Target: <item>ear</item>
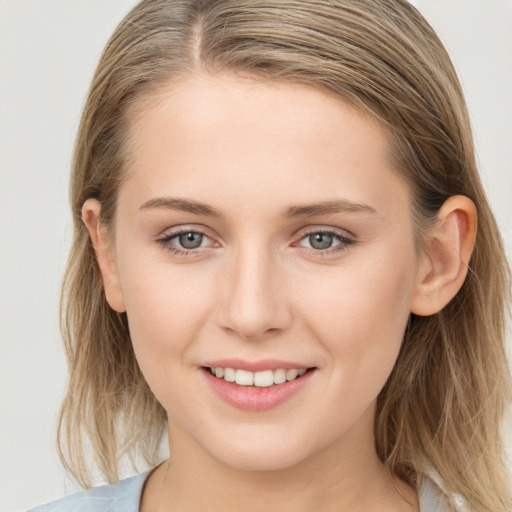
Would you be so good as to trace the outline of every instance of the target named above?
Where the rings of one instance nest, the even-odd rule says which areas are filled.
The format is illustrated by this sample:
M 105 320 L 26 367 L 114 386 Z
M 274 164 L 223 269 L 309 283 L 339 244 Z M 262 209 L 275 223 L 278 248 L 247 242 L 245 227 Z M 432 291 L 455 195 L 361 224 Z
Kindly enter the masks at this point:
M 438 312 L 455 296 L 462 286 L 468 271 L 468 264 L 475 244 L 477 225 L 477 214 L 475 205 L 470 199 L 464 196 L 452 196 L 444 203 L 439 212 L 437 224 L 428 235 L 427 246 L 425 253 L 419 266 L 418 278 L 411 306 L 412 313 L 421 316 L 428 316 Z
M 125 312 L 126 308 L 118 274 L 114 258 L 108 243 L 105 227 L 100 221 L 101 203 L 95 199 L 87 199 L 82 208 L 82 219 L 89 233 L 92 244 L 94 248 L 96 257 L 101 273 L 106 297 L 107 301 L 111 308 L 120 313 Z

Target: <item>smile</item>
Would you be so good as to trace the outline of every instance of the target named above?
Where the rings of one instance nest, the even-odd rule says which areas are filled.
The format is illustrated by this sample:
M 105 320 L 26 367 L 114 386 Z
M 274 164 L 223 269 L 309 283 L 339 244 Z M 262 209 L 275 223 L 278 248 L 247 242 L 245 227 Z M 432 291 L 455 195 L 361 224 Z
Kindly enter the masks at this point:
M 270 369 L 261 371 L 254 372 L 246 370 L 227 367 L 210 367 L 209 369 L 212 375 L 229 383 L 235 383 L 240 386 L 269 387 L 273 385 L 277 385 L 292 381 L 305 374 L 307 370 L 305 368 L 297 369 L 287 369 L 281 368 L 273 370 Z
M 312 386 L 307 383 L 312 381 L 317 373 L 318 368 L 314 367 L 307 368 L 286 363 L 287 368 L 282 367 L 283 363 L 263 361 L 256 363 L 239 362 L 226 360 L 222 362 L 211 363 L 201 367 L 201 373 L 209 387 L 217 397 L 229 405 L 238 409 L 254 412 L 262 412 L 273 408 L 291 399 L 303 389 Z M 251 366 L 253 371 L 249 370 Z

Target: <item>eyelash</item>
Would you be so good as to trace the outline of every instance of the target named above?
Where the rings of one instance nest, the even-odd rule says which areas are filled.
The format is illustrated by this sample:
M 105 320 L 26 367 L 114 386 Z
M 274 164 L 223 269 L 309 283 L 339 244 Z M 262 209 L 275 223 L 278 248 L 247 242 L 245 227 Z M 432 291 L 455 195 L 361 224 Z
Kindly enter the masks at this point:
M 315 256 L 324 256 L 343 252 L 356 243 L 354 239 L 350 237 L 333 230 L 327 229 L 311 229 L 304 233 L 299 240 L 299 242 L 314 234 L 319 234 L 332 236 L 339 244 L 325 250 L 303 247 L 307 254 Z M 187 234 L 191 233 L 200 235 L 209 238 L 205 232 L 197 229 L 180 229 L 157 239 L 157 243 L 166 250 L 178 256 L 201 256 L 204 251 L 200 248 L 194 249 L 180 249 L 169 244 L 172 240 L 177 238 L 183 234 Z

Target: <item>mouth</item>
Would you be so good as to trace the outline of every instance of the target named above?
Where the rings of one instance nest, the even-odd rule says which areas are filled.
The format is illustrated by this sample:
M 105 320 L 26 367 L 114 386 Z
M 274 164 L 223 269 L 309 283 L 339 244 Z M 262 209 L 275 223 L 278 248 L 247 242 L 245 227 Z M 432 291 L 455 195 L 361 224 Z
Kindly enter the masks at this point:
M 287 369 L 283 368 L 269 369 L 253 372 L 245 369 L 237 369 L 230 367 L 202 367 L 207 371 L 217 378 L 229 383 L 233 383 L 239 386 L 243 386 L 261 388 L 265 388 L 290 382 L 299 379 L 308 372 L 313 371 L 315 368 L 291 368 Z
M 219 363 L 200 367 L 207 383 L 212 391 L 223 401 L 229 405 L 242 410 L 253 412 L 261 412 L 272 409 L 285 402 L 289 401 L 303 389 L 311 388 L 310 382 L 314 381 L 317 368 L 293 367 L 284 368 L 279 364 L 271 364 L 272 368 L 265 367 L 263 362 L 251 365 L 255 371 L 251 371 L 246 368 L 251 364 L 244 363 L 245 368 L 237 368 L 227 362 Z

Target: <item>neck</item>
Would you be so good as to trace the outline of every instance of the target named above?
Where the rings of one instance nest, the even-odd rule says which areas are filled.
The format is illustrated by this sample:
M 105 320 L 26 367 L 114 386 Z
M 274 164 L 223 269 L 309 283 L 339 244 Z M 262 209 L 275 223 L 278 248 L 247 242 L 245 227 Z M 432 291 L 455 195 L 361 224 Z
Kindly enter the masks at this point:
M 141 512 L 152 511 L 177 510 L 190 512 L 200 510 L 229 512 L 234 511 L 301 512 L 362 511 L 369 512 L 378 511 L 411 512 L 419 510 L 415 491 L 401 481 L 392 478 L 379 459 L 374 448 L 372 428 L 355 429 L 340 440 L 293 466 L 271 471 L 252 471 L 234 468 L 213 457 L 199 445 L 180 426 L 170 423 L 169 438 L 172 445 L 172 457 L 153 472 L 147 482 L 141 505 Z

